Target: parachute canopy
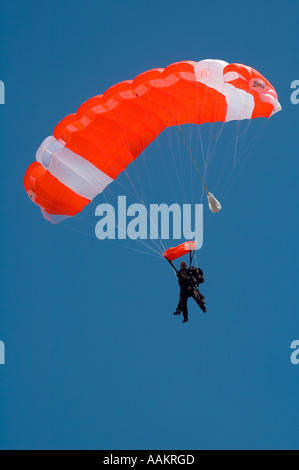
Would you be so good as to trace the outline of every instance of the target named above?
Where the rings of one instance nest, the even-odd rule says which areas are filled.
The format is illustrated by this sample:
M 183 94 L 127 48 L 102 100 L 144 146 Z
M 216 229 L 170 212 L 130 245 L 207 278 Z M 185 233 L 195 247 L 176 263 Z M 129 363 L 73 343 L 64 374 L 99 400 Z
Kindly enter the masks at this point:
M 67 116 L 57 125 L 52 136 L 47 137 L 42 143 L 36 153 L 36 161 L 29 166 L 24 177 L 25 189 L 31 200 L 39 205 L 45 218 L 56 224 L 67 217 L 76 215 L 97 195 L 103 191 L 166 127 L 189 123 L 200 124 L 209 122 L 238 120 L 272 116 L 281 109 L 275 90 L 268 80 L 251 67 L 218 60 L 207 59 L 199 62 L 185 61 L 172 64 L 165 69 L 159 68 L 142 73 L 133 80 L 124 81 L 109 88 L 103 95 L 96 96 L 83 103 L 76 113 Z
M 195 250 L 196 248 L 196 241 L 186 241 L 176 247 L 172 247 L 168 249 L 163 253 L 163 257 L 171 261 L 183 256 L 191 251 Z

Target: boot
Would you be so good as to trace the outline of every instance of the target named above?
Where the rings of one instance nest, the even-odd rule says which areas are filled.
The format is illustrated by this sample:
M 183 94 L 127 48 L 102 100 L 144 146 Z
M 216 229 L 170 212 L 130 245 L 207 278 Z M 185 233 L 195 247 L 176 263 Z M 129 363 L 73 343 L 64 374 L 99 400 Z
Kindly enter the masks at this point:
M 205 314 L 207 310 L 205 305 L 201 302 L 200 305 L 200 307 Z
M 180 315 L 181 313 L 181 311 L 177 308 L 175 312 L 174 311 L 173 315 Z

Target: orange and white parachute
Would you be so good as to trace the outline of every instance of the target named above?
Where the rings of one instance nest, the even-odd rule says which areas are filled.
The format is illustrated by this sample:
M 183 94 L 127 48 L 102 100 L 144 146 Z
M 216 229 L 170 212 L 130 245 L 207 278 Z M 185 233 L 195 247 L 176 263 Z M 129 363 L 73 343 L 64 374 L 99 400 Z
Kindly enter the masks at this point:
M 218 121 L 222 122 L 271 116 L 281 109 L 275 90 L 268 80 L 251 67 L 240 64 L 229 64 L 225 61 L 208 59 L 197 62 L 184 61 L 173 64 L 164 69 L 159 68 L 144 72 L 132 80 L 119 83 L 108 89 L 104 94 L 92 98 L 84 103 L 77 112 L 64 118 L 56 127 L 52 136 L 47 137 L 40 146 L 36 155 L 36 161 L 29 166 L 24 177 L 24 183 L 27 194 L 40 207 L 45 218 L 55 223 L 67 217 L 76 215 L 96 196 L 104 190 L 166 127 L 190 123 L 199 124 Z M 218 200 L 209 199 L 211 210 L 219 211 Z

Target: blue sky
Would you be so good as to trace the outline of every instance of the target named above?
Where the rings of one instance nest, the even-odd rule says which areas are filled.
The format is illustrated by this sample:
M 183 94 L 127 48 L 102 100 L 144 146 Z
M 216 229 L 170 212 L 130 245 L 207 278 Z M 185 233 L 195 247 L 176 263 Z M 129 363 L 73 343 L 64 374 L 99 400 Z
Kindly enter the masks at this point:
M 78 5 L 70 1 L 34 1 L 30 3 L 12 0 L 1 5 L 0 24 L 0 79 L 5 83 L 6 103 L 0 107 L 1 133 L 1 305 L 0 338 L 6 346 L 6 364 L 0 367 L 0 449 L 299 449 L 298 406 L 299 367 L 290 363 L 290 343 L 299 337 L 297 268 L 298 142 L 298 107 L 290 103 L 290 82 L 299 78 L 297 26 L 298 6 L 286 6 L 285 2 L 231 2 L 159 1 L 146 2 L 86 1 Z M 244 137 L 253 143 L 234 172 L 231 186 L 219 185 L 223 210 L 217 215 L 204 213 L 204 244 L 196 258 L 208 278 L 202 288 L 207 300 L 208 313 L 205 317 L 193 302 L 189 302 L 190 322 L 184 325 L 172 313 L 177 303 L 178 287 L 170 267 L 158 256 L 149 256 L 151 248 L 133 242 L 99 241 L 94 234 L 94 206 L 107 200 L 101 195 L 79 220 L 56 226 L 45 221 L 26 195 L 22 182 L 27 166 L 33 161 L 37 147 L 63 116 L 75 111 L 82 102 L 121 80 L 132 78 L 145 70 L 185 59 L 200 60 L 205 58 L 215 58 L 251 65 L 267 77 L 276 88 L 283 110 L 267 122 L 254 122 Z M 147 203 L 154 202 L 200 202 L 201 190 L 177 130 L 165 132 L 106 194 L 109 202 L 132 188 L 128 179 L 135 181 Z M 222 132 L 208 178 L 212 188 L 218 179 L 221 157 L 230 153 L 236 127 L 228 125 Z M 198 130 L 186 127 L 186 136 L 200 163 Z M 174 155 L 179 165 L 168 173 L 162 167 Z M 231 169 L 229 161 L 223 170 L 223 182 Z M 202 129 L 203 138 L 208 139 L 209 129 Z M 264 129 L 258 139 L 259 125 Z

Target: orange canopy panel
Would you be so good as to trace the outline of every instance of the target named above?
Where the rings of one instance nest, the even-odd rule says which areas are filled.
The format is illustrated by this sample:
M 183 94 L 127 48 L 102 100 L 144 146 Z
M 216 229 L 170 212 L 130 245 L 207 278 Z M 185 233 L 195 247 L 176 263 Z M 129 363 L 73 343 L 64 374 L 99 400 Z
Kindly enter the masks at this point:
M 196 241 L 187 241 L 175 247 L 172 247 L 166 250 L 163 254 L 164 258 L 166 258 L 171 261 L 172 261 L 196 249 Z

